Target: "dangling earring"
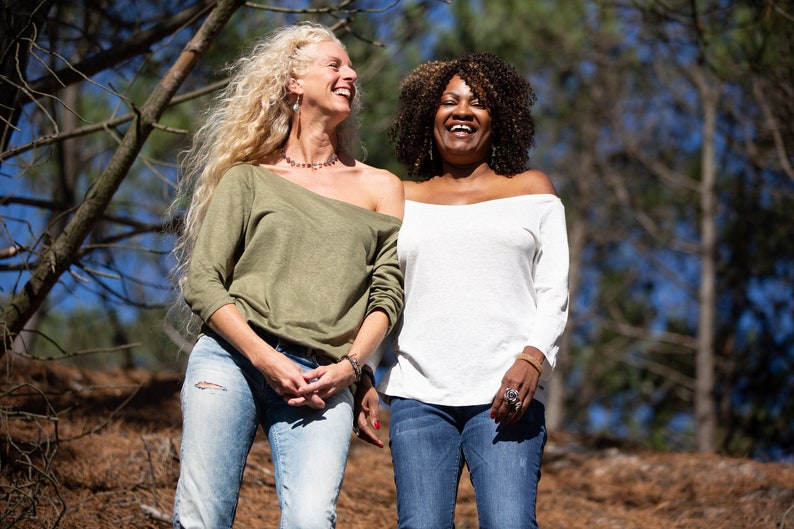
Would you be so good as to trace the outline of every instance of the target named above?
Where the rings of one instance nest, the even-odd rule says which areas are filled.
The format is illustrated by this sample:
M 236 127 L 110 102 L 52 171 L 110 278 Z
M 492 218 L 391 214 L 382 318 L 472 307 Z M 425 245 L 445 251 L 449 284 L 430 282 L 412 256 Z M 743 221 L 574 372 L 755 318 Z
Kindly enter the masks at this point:
M 432 144 L 428 152 L 429 153 L 429 157 L 431 162 L 433 161 L 433 151 Z
M 297 113 L 300 107 L 300 100 L 301 96 L 299 94 L 293 106 L 292 105 L 292 110 Z

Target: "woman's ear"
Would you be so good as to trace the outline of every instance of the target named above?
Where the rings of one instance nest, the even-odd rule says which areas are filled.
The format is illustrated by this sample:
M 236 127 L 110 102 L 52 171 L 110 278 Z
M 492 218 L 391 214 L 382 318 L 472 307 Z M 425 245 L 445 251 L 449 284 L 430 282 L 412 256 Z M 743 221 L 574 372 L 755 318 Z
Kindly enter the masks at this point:
M 297 95 L 302 95 L 302 84 L 299 79 L 297 79 L 294 77 L 290 77 L 287 87 L 289 91 Z

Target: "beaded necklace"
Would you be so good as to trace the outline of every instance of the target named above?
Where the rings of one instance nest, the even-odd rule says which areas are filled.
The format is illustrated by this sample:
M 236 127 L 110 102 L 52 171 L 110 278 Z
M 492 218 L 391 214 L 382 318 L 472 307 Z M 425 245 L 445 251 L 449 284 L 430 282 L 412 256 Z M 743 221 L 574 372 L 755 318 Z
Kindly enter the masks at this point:
M 330 158 L 326 162 L 306 163 L 301 163 L 294 160 L 287 155 L 283 148 L 281 151 L 281 157 L 290 165 L 294 167 L 306 168 L 310 168 L 315 170 L 334 165 L 338 159 L 336 153 L 332 154 Z

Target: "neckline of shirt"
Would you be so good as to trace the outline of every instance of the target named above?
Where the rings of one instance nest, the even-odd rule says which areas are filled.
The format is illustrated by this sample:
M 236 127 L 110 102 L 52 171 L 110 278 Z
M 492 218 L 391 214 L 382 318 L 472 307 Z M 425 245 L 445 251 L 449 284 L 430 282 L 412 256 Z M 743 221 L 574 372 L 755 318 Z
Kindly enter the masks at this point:
M 483 200 L 482 201 L 462 204 L 447 204 L 427 202 L 416 200 L 406 199 L 405 202 L 427 206 L 452 207 L 456 207 L 477 206 L 518 199 L 528 199 L 541 198 L 545 200 L 560 201 L 558 196 L 548 193 L 540 193 L 536 194 L 529 194 L 517 195 L 506 197 L 501 197 Z
M 271 169 L 265 167 L 260 164 L 254 164 L 252 163 L 248 165 L 269 174 L 272 178 L 288 187 L 297 189 L 319 200 L 341 205 L 364 213 L 396 220 L 400 223 L 400 219 L 391 215 L 368 209 L 363 207 L 343 200 L 330 197 L 323 195 L 289 180 Z

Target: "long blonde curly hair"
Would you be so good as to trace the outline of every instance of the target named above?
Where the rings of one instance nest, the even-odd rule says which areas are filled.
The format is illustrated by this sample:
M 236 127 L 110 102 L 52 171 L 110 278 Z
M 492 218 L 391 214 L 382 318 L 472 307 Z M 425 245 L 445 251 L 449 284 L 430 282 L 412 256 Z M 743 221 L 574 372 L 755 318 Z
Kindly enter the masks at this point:
M 277 29 L 255 43 L 250 53 L 234 62 L 228 69 L 231 75 L 228 85 L 221 91 L 205 114 L 204 124 L 196 131 L 190 148 L 184 152 L 181 161 L 182 176 L 179 182 L 176 197 L 170 209 L 171 216 L 185 211 L 181 231 L 173 252 L 176 262 L 174 277 L 178 291 L 182 293 L 194 245 L 213 194 L 224 172 L 238 162 L 250 162 L 265 159 L 284 144 L 290 132 L 295 97 L 287 88 L 290 78 L 303 76 L 316 57 L 310 45 L 331 41 L 345 48 L 329 28 L 313 22 L 304 22 Z M 360 107 L 359 93 L 356 89 L 351 115 L 337 127 L 337 152 L 351 152 L 358 133 L 358 122 L 356 115 Z

